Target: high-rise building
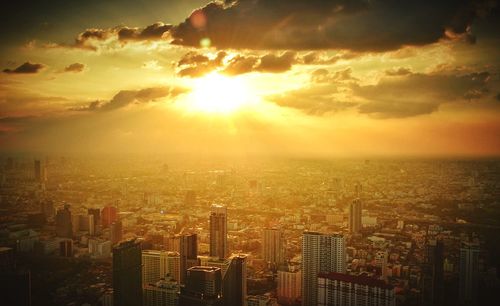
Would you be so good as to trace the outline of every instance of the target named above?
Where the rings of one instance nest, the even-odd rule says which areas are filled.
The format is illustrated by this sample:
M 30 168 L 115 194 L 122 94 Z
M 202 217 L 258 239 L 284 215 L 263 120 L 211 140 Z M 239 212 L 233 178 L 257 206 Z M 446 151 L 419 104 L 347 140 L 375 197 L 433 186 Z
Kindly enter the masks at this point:
M 263 244 L 262 242 L 263 259 L 272 266 L 276 267 L 284 262 L 284 241 L 281 229 L 272 229 L 265 229 L 263 233 Z
M 114 222 L 118 220 L 118 210 L 116 207 L 108 205 L 103 208 L 101 214 L 101 224 L 103 228 L 107 228 L 109 226 Z
M 295 303 L 301 295 L 301 287 L 302 275 L 299 266 L 288 265 L 279 269 L 277 276 L 278 276 L 277 293 L 278 300 L 282 303 L 287 304 L 291 304 Z
M 88 239 L 88 249 L 89 253 L 92 258 L 109 258 L 111 254 L 112 249 L 112 245 L 110 241 L 108 240 L 102 239 L 95 237 L 93 237 Z
M 133 240 L 121 242 L 118 246 L 113 248 L 113 297 L 114 305 L 127 306 L 136 306 L 142 304 L 142 285 L 141 248 L 140 243 Z
M 198 251 L 197 240 L 197 234 L 191 233 L 193 234 L 185 234 L 181 235 L 179 239 L 180 269 L 180 277 L 179 282 L 184 283 L 187 273 L 187 269 L 188 269 L 194 266 L 199 266 L 199 261 L 197 255 Z
M 380 275 L 382 280 L 387 280 L 387 270 L 388 256 L 388 252 L 386 251 L 377 251 L 375 255 L 375 267 L 376 265 L 379 269 L 380 267 L 381 274 Z
M 72 257 L 73 255 L 73 240 L 69 239 L 64 239 L 59 242 L 59 255 L 62 257 Z
M 246 265 L 246 255 L 234 255 L 225 259 L 221 259 L 217 257 L 200 257 L 200 262 L 202 266 L 212 267 L 216 267 L 221 270 L 222 280 L 222 305 L 233 306 L 243 305 L 246 298 L 247 288 Z
M 247 299 L 247 306 L 278 306 L 276 299 L 270 297 L 265 295 L 259 295 L 255 296 L 248 296 Z
M 179 306 L 222 306 L 222 293 L 221 288 L 222 280 L 221 269 L 216 267 L 211 267 L 197 266 L 189 268 L 186 277 L 186 282 L 184 287 L 181 287 L 181 293 L 179 299 Z
M 346 249 L 344 236 L 340 234 L 325 234 L 314 232 L 304 232 L 302 240 L 302 306 L 315 306 L 317 302 L 318 274 L 331 272 L 344 273 L 346 269 Z
M 56 217 L 56 234 L 58 237 L 65 238 L 72 238 L 73 231 L 71 211 L 70 210 L 70 206 L 66 204 L 63 209 L 59 209 L 57 212 Z
M 328 273 L 320 273 L 317 277 L 318 281 L 317 294 L 317 306 L 328 306 L 332 305 L 341 306 L 395 306 L 395 295 L 393 286 L 388 284 L 382 280 L 374 279 L 364 275 L 357 276 L 333 272 Z
M 45 216 L 47 218 L 53 218 L 55 215 L 55 211 L 54 207 L 53 202 L 52 200 L 43 200 L 45 201 L 41 201 L 40 206 L 41 204 L 41 211 Z
M 227 207 L 215 204 L 214 204 L 211 206 L 210 221 L 210 256 L 214 257 L 225 258 L 228 256 L 227 235 Z
M 89 233 L 93 233 L 90 235 L 97 235 L 100 233 L 101 221 L 101 217 L 100 210 L 97 208 L 90 208 L 89 207 L 88 212 L 89 219 L 92 219 L 92 222 L 88 222 L 89 229 Z
M 359 232 L 362 228 L 362 204 L 361 200 L 358 198 L 352 201 L 349 206 L 349 229 L 350 233 L 354 234 L 359 233 Z
M 10 271 L 4 272 L 0 272 L 0 297 L 1 301 L 0 304 L 3 306 L 31 306 L 32 302 L 31 293 L 31 274 L 29 270 L 21 269 L 17 269 Z
M 163 278 L 165 278 L 165 275 L 169 274 L 171 278 L 179 282 L 180 276 L 180 257 L 178 252 L 161 251 L 153 250 L 142 250 L 142 282 L 144 286 L 150 284 L 154 284 Z
M 478 305 L 479 294 L 479 261 L 480 249 L 478 243 L 462 242 L 460 249 L 460 267 L 459 300 L 460 305 L 464 305 L 473 306 Z
M 179 285 L 177 281 L 172 278 L 168 273 L 163 280 L 163 278 L 157 282 L 153 284 L 148 284 L 143 287 L 143 306 L 178 306 L 178 301 Z
M 443 242 L 439 240 L 431 240 L 427 242 L 425 261 L 423 266 L 422 289 L 422 305 L 436 306 L 443 305 L 444 299 L 443 277 L 444 263 L 444 257 L 443 253 L 444 251 Z
M 123 236 L 123 229 L 122 222 L 119 220 L 111 224 L 110 229 L 110 239 L 112 244 L 114 245 L 118 243 L 122 240 Z

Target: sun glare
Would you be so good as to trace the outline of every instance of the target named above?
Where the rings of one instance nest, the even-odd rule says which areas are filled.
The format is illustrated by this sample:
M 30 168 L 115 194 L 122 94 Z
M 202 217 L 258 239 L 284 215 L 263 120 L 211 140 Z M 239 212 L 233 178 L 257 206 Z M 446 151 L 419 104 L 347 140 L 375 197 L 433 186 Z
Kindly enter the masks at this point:
M 225 114 L 232 113 L 250 104 L 252 100 L 252 96 L 246 83 L 241 78 L 224 76 L 217 73 L 212 73 L 194 80 L 192 86 L 192 91 L 190 95 L 189 108 L 196 111 L 200 111 L 208 113 Z

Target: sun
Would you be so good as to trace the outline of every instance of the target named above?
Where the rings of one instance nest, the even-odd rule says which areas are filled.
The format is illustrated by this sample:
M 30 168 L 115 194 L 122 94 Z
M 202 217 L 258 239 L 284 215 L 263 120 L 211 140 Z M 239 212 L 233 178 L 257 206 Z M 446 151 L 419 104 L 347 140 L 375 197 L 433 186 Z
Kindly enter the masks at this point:
M 252 96 L 248 86 L 243 79 L 236 77 L 228 77 L 215 72 L 193 80 L 192 89 L 189 99 L 189 107 L 191 110 L 214 114 L 228 114 L 233 113 L 247 106 L 252 103 Z

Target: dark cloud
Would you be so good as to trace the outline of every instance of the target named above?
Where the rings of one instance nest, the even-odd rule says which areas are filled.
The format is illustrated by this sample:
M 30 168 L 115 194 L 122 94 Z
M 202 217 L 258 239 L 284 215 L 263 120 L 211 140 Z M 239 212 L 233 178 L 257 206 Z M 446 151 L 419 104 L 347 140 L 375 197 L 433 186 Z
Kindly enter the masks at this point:
M 45 65 L 38 63 L 37 63 L 26 62 L 21 65 L 17 67 L 14 69 L 5 69 L 2 71 L 6 73 L 17 74 L 34 74 L 40 72 L 44 67 L 45 69 Z
M 70 72 L 77 73 L 81 72 L 85 69 L 85 65 L 80 63 L 73 63 L 64 68 L 64 72 Z
M 195 11 L 185 21 L 170 29 L 174 44 L 199 47 L 202 39 L 210 39 L 211 45 L 220 48 L 247 49 L 278 49 L 301 50 L 326 49 L 342 49 L 362 52 L 395 50 L 408 45 L 425 45 L 444 39 L 465 37 L 470 41 L 474 40 L 471 25 L 479 15 L 485 15 L 495 3 L 489 0 L 410 0 L 404 1 L 388 0 L 236 0 L 221 2 L 211 2 L 204 7 Z
M 255 71 L 265 73 L 279 73 L 287 71 L 291 69 L 294 63 L 299 63 L 295 52 L 284 52 L 280 54 L 267 54 L 262 56 L 250 55 L 237 55 L 229 58 L 228 60 L 224 61 L 227 57 L 227 53 L 223 51 L 219 51 L 214 59 L 210 59 L 208 56 L 194 52 L 189 52 L 180 59 L 176 65 L 181 68 L 178 72 L 179 76 L 199 77 L 216 70 L 228 75 L 236 75 L 248 73 Z
M 157 22 L 142 29 L 140 28 L 134 28 L 124 27 L 117 30 L 118 39 L 122 41 L 135 40 L 157 40 L 162 38 L 164 34 L 168 32 L 173 25 L 165 24 L 161 22 Z
M 385 71 L 385 74 L 388 76 L 404 76 L 412 73 L 412 72 L 410 68 L 400 67 L 396 69 L 390 69 Z
M 76 111 L 109 111 L 119 109 L 127 106 L 131 104 L 141 104 L 155 101 L 162 98 L 174 98 L 187 91 L 185 88 L 173 87 L 156 87 L 137 90 L 123 90 L 119 92 L 108 102 L 96 101 L 91 102 L 87 106 L 70 108 L 69 110 Z
M 482 98 L 489 92 L 488 88 L 490 76 L 490 72 L 480 72 L 460 75 L 448 74 L 426 74 L 418 73 L 410 74 L 397 78 L 382 78 L 378 84 L 362 86 L 357 85 L 353 86 L 353 94 L 368 101 L 359 107 L 359 112 L 379 118 L 401 118 L 427 114 L 437 111 L 442 104 L 462 100 L 470 100 Z

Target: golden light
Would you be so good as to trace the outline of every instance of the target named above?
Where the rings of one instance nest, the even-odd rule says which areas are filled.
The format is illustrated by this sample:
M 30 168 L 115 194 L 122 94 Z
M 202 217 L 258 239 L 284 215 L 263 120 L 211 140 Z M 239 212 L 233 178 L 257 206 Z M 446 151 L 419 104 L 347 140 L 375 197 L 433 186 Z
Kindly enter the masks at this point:
M 232 113 L 245 107 L 250 105 L 253 100 L 252 95 L 247 85 L 243 79 L 236 77 L 229 77 L 214 72 L 200 78 L 193 80 L 192 91 L 189 97 L 189 109 L 196 111 L 200 111 L 208 113 L 223 114 Z

